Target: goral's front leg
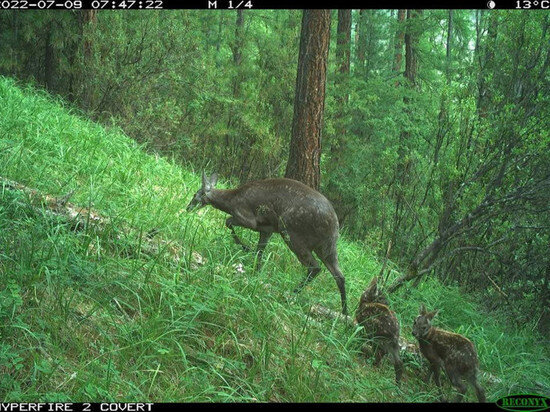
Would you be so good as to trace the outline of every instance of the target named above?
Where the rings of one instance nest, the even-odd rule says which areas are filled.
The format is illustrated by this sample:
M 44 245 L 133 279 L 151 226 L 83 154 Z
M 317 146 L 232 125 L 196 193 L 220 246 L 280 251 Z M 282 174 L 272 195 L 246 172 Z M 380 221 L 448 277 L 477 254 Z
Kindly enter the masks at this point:
M 251 251 L 250 247 L 249 247 L 243 243 L 237 235 L 234 229 L 234 222 L 233 217 L 229 217 L 226 221 L 226 227 L 227 227 L 231 230 L 232 236 L 236 244 L 240 245 L 246 253 Z

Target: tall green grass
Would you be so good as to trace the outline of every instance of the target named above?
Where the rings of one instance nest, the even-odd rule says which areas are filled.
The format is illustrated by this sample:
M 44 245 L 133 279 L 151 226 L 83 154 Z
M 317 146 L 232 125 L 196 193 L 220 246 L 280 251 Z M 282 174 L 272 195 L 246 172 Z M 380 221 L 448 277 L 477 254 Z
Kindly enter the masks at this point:
M 118 129 L 99 126 L 40 91 L 17 87 L 12 80 L 0 77 L 0 175 L 55 196 L 75 190 L 71 202 L 93 208 L 110 220 L 104 226 L 88 225 L 84 230 L 73 231 L 69 222 L 31 204 L 25 194 L 0 186 L 0 399 L 8 401 L 103 401 L 336 401 L 407 402 L 436 400 L 437 390 L 423 379 L 427 366 L 417 357 L 404 353 L 407 381 L 400 387 L 395 386 L 392 366 L 386 361 L 377 369 L 361 357 L 361 333 L 334 320 L 308 317 L 308 308 L 317 302 L 338 311 L 340 304 L 335 282 L 326 270 L 296 297 L 290 293 L 305 271 L 279 238 L 267 247 L 262 271 L 253 272 L 254 259 L 234 245 L 223 224 L 223 214 L 210 208 L 189 215 L 183 210 L 200 183 L 198 177 L 169 160 L 147 153 Z M 439 325 L 464 334 L 476 343 L 485 375 L 481 378 L 490 400 L 518 391 L 541 392 L 550 386 L 547 342 L 526 324 L 522 329 L 512 328 L 499 313 L 483 313 L 474 298 L 455 287 L 447 287 L 428 279 L 417 288 L 405 287 L 390 298 L 402 326 L 402 336 L 412 342 L 411 325 L 420 303 L 440 308 Z M 381 269 L 368 244 L 349 242 L 344 236 L 339 243 L 341 266 L 346 277 L 350 308 L 354 308 L 365 285 Z M 164 240 L 154 252 L 142 248 L 142 235 L 155 227 Z M 242 230 L 242 236 L 250 243 L 256 242 L 256 234 Z M 202 255 L 202 265 L 193 253 Z M 445 392 L 453 392 L 447 383 Z

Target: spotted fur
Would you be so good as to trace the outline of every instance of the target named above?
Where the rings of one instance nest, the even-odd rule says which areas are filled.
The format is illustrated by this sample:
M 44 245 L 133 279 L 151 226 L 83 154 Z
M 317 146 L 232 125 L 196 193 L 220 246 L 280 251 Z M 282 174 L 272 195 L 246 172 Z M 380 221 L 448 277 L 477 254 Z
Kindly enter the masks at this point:
M 375 277 L 362 295 L 360 301 L 359 306 L 356 312 L 356 320 L 359 325 L 363 326 L 365 336 L 373 341 L 375 348 L 375 357 L 374 364 L 376 367 L 387 353 L 391 356 L 396 376 L 396 382 L 400 383 L 403 372 L 403 364 L 399 355 L 399 323 L 394 312 L 389 309 L 387 299 L 379 291 L 377 285 L 377 278 Z
M 443 330 L 432 326 L 431 321 L 438 311 L 427 312 L 425 306 L 421 304 L 419 315 L 414 321 L 412 333 L 419 342 L 420 351 L 430 364 L 430 371 L 441 392 L 440 369 L 444 369 L 451 382 L 458 390 L 460 394 L 457 401 L 462 400 L 467 390 L 463 380 L 468 381 L 474 388 L 479 402 L 486 402 L 485 392 L 477 380 L 479 365 L 477 353 L 473 343 L 465 337 L 459 334 Z

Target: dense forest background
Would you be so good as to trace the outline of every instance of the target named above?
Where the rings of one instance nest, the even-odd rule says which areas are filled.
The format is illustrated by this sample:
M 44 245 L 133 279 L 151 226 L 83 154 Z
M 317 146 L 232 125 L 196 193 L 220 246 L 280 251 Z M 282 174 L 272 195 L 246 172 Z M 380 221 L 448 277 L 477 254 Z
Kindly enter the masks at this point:
M 550 43 L 549 13 L 530 11 L 431 10 L 335 10 L 330 12 L 329 48 L 320 159 L 320 190 L 334 203 L 343 230 L 350 238 L 365 241 L 382 256 L 391 240 L 391 260 L 407 270 L 391 287 L 395 290 L 406 280 L 423 281 L 428 275 L 482 294 L 488 307 L 504 306 L 519 325 L 528 318 L 547 330 L 550 326 Z M 216 171 L 235 185 L 252 179 L 284 175 L 291 148 L 291 134 L 297 123 L 295 94 L 303 11 L 285 10 L 124 12 L 90 11 L 0 12 L 0 74 L 35 83 L 65 98 L 93 119 L 120 129 L 150 149 L 196 170 Z

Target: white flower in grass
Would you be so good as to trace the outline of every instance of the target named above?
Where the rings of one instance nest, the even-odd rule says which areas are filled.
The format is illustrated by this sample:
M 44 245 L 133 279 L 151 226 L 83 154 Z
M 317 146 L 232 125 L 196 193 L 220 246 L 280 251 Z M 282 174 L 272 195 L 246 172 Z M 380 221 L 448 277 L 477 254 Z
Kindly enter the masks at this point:
M 245 271 L 242 263 L 237 263 L 239 264 L 234 264 L 232 265 L 235 270 L 236 273 L 245 273 Z

